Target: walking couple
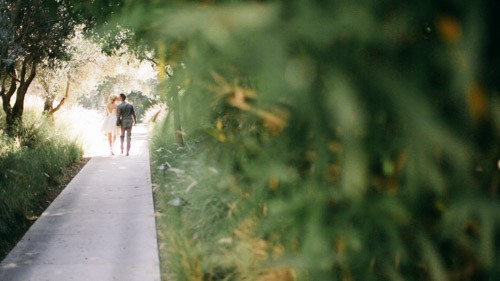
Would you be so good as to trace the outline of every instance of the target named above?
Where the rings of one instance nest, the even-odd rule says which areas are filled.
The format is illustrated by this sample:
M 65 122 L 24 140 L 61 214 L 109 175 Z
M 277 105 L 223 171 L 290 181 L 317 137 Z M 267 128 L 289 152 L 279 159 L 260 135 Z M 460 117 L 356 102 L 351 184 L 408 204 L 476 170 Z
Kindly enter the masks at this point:
M 102 130 L 107 136 L 111 154 L 114 155 L 113 149 L 117 134 L 117 131 L 120 130 L 120 144 L 121 154 L 124 154 L 124 145 L 125 133 L 127 138 L 126 151 L 126 156 L 129 156 L 129 153 L 131 145 L 131 136 L 132 126 L 136 124 L 136 117 L 133 105 L 127 102 L 126 101 L 126 95 L 122 93 L 118 96 L 111 94 L 108 99 L 108 103 L 106 107 L 106 116 L 102 128 Z

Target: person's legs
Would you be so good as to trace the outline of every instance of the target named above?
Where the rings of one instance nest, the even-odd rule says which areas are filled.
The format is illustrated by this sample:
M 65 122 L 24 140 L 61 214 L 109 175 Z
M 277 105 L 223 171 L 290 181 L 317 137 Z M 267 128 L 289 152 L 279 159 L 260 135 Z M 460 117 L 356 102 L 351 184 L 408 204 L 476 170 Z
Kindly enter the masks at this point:
M 113 137 L 111 132 L 108 132 L 107 135 L 108 141 L 110 148 L 111 153 L 113 156 Z
M 129 156 L 129 152 L 131 147 L 131 137 L 132 127 L 128 127 L 127 129 L 126 127 L 127 137 L 127 148 L 126 155 Z
M 124 139 L 125 129 L 122 125 L 120 128 L 121 129 L 120 140 L 120 144 L 121 154 L 123 154 L 124 144 Z
M 116 130 L 112 133 L 111 140 L 111 145 L 110 143 L 111 151 L 112 155 L 114 155 L 114 151 L 113 153 L 115 142 L 116 142 L 117 134 L 117 130 Z

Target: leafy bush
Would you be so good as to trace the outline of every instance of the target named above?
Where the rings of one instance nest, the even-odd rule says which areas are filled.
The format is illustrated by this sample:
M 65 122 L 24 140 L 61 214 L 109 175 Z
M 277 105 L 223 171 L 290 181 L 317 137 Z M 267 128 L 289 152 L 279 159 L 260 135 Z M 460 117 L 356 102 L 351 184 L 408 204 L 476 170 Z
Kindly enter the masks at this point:
M 178 280 L 493 280 L 500 275 L 500 207 L 498 203 L 500 108 L 498 79 L 492 77 L 500 58 L 496 34 L 500 25 L 492 10 L 499 5 L 486 1 L 463 3 L 453 1 L 398 4 L 392 1 L 265 1 L 250 4 L 231 0 L 231 4 L 162 6 L 144 5 L 140 11 L 154 11 L 158 18 L 139 19 L 136 28 L 158 26 L 176 27 L 161 30 L 165 44 L 181 37 L 186 47 L 180 58 L 186 68 L 175 68 L 168 95 L 180 88 L 180 109 L 186 147 L 172 145 L 172 126 L 159 126 L 153 149 L 157 201 L 169 265 Z

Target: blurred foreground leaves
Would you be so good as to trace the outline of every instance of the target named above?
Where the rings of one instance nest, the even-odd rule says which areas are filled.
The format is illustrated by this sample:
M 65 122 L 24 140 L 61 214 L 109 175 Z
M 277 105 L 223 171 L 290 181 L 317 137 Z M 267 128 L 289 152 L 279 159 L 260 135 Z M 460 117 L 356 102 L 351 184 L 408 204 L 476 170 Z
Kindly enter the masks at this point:
M 150 1 L 130 6 L 131 27 L 144 38 L 170 46 L 165 53 L 167 60 L 177 61 L 171 78 L 165 91 L 166 99 L 174 90 L 180 93 L 180 110 L 186 147 L 172 145 L 170 119 L 156 129 L 155 148 L 166 147 L 155 155 L 157 188 L 157 205 L 164 214 L 161 232 L 166 240 L 171 269 L 179 280 L 493 280 L 500 275 L 500 206 L 498 198 L 499 174 L 498 170 L 500 121 L 499 82 L 494 74 L 499 61 L 498 19 L 492 11 L 499 5 L 489 1 L 462 3 L 451 1 L 403 3 L 391 1 L 297 1 L 210 1 L 204 5 L 174 1 L 169 6 Z M 177 197 L 188 202 L 179 207 L 167 204 Z M 166 173 L 172 168 L 183 170 L 184 174 Z

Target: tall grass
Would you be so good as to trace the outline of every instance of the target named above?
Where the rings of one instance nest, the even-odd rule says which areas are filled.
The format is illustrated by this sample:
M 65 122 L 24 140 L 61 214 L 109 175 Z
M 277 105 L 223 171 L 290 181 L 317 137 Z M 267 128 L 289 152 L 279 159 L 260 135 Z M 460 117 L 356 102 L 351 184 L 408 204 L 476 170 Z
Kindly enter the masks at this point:
M 81 146 L 76 140 L 68 138 L 61 126 L 41 116 L 40 112 L 28 111 L 24 115 L 22 124 L 17 127 L 14 137 L 7 136 L 2 130 L 0 134 L 0 258 L 3 258 L 46 207 L 50 201 L 62 189 L 61 182 L 65 181 L 65 170 L 73 164 L 81 159 L 83 152 Z
M 165 130 L 172 130 L 171 120 L 167 119 L 165 124 L 157 124 L 152 136 L 152 173 L 154 185 L 155 201 L 158 216 L 157 221 L 160 244 L 160 254 L 164 280 L 186 281 L 191 280 L 260 280 L 269 264 L 268 252 L 271 248 L 275 255 L 280 255 L 281 245 L 260 239 L 257 232 L 255 210 L 247 205 L 253 205 L 256 201 L 245 188 L 237 182 L 243 179 L 238 179 L 231 173 L 232 167 L 230 159 L 220 159 L 221 154 L 217 147 L 219 143 L 206 133 L 199 133 L 188 138 L 185 146 L 176 145 L 173 134 L 165 135 Z M 280 274 L 291 274 L 287 269 L 281 268 Z

